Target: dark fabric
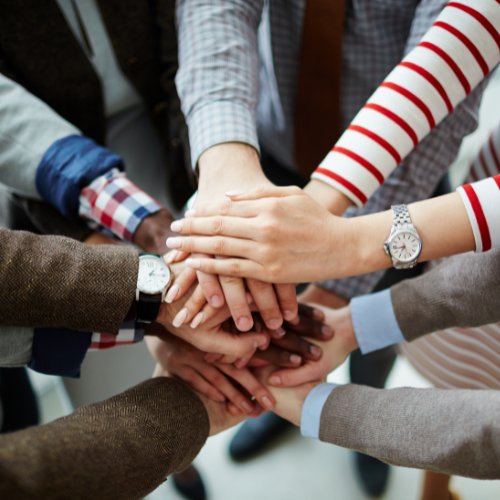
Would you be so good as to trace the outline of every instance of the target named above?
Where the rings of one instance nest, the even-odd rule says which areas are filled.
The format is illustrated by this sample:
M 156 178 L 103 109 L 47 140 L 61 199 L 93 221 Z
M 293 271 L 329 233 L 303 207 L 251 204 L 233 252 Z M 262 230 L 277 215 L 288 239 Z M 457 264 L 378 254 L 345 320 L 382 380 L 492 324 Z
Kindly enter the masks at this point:
M 9 229 L 27 231 L 37 234 L 44 235 L 49 235 L 66 236 L 78 241 L 83 241 L 93 233 L 93 230 L 89 228 L 83 220 L 74 221 L 69 219 L 64 216 L 54 207 L 50 203 L 20 197 L 11 193 L 4 192 L 5 202 L 2 207 L 4 220 L 5 224 Z
M 49 375 L 56 375 L 76 378 L 80 377 L 81 366 L 91 343 L 92 333 L 61 328 L 57 329 L 51 328 L 36 328 L 34 332 L 32 352 L 32 358 L 29 368 L 41 373 Z
M 158 378 L 149 380 L 110 399 L 81 408 L 69 416 L 44 425 L 0 437 L 0 499 L 101 500 L 138 500 L 157 488 L 169 475 L 186 468 L 200 451 L 209 433 L 209 420 L 204 405 L 195 393 L 180 381 L 166 378 Z
M 2 409 L 2 419 L 0 422 L 0 433 L 8 433 L 24 429 L 39 424 L 39 411 L 35 395 L 31 385 L 25 368 L 10 368 L 0 367 L 0 398 Z
M 65 238 L 53 236 L 40 236 L 25 232 L 0 229 L 0 324 L 16 326 L 67 328 L 78 330 L 117 334 L 121 323 L 126 316 L 134 297 L 137 284 L 138 266 L 138 252 L 130 246 L 103 245 L 90 246 Z
M 19 83 L 46 103 L 60 115 L 80 129 L 83 134 L 104 145 L 106 127 L 101 83 L 97 74 L 73 34 L 55 0 L 0 0 L 0 72 Z M 98 0 L 98 5 L 111 40 L 120 68 L 139 94 L 156 129 L 165 153 L 165 161 L 171 181 L 171 194 L 177 207 L 181 207 L 195 189 L 195 179 L 190 166 L 187 128 L 181 111 L 174 80 L 178 65 L 175 23 L 175 0 Z
M 341 116 L 340 95 L 341 85 L 343 28 L 345 15 L 345 0 L 306 0 L 305 7 L 301 47 L 299 61 L 295 115 L 295 158 L 297 166 L 305 177 L 309 177 L 333 146 L 341 134 Z
M 101 176 L 113 169 L 124 170 L 124 164 L 122 159 L 108 149 L 98 145 L 89 138 L 77 135 L 72 135 L 60 139 L 51 145 L 44 155 L 38 167 L 36 174 L 36 188 L 44 200 L 50 203 L 65 216 L 75 220 L 79 219 L 79 196 L 82 189 L 90 185 L 96 178 Z

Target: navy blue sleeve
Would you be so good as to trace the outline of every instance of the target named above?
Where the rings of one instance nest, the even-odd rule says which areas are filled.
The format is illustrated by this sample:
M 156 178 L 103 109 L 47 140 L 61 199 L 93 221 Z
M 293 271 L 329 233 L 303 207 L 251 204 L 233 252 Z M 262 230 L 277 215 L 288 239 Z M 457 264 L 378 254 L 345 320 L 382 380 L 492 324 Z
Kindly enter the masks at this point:
M 115 168 L 124 171 L 123 159 L 108 149 L 97 144 L 92 140 L 86 137 L 78 135 L 71 135 L 55 141 L 45 153 L 37 169 L 36 176 L 36 188 L 44 200 L 50 203 L 66 216 L 73 219 L 78 219 L 79 195 L 81 190 L 92 183 L 95 179 Z
M 34 333 L 32 352 L 32 358 L 29 368 L 41 373 L 49 375 L 56 375 L 77 378 L 80 376 L 81 365 L 90 346 L 92 334 L 91 332 L 74 331 L 69 329 L 61 328 L 35 328 Z

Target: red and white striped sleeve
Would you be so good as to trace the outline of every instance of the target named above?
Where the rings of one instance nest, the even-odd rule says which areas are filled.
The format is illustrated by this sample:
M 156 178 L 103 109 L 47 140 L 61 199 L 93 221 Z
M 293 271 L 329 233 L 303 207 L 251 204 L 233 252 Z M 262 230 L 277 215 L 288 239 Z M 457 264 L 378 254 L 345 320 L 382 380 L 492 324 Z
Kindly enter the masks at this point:
M 362 206 L 398 165 L 424 137 L 452 111 L 488 74 L 500 62 L 500 0 L 457 0 L 449 2 L 421 41 L 389 75 L 358 114 L 336 144 L 313 174 L 313 178 L 326 182 L 344 193 L 358 206 Z
M 471 162 L 470 169 L 469 181 L 476 181 L 457 188 L 466 208 L 474 235 L 476 244 L 476 252 L 482 252 L 500 246 L 500 122 L 498 122 L 487 139 Z

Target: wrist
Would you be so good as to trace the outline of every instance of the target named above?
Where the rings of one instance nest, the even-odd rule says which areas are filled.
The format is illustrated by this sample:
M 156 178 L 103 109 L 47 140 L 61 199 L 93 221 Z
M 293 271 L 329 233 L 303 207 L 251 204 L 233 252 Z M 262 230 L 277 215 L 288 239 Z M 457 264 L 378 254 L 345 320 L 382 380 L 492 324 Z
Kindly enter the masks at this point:
M 312 179 L 303 190 L 316 201 L 334 215 L 340 216 L 352 205 L 352 201 L 346 196 L 338 190 L 322 181 L 316 179 Z
M 165 208 L 143 219 L 135 231 L 132 242 L 146 252 L 162 255 L 170 251 L 166 245 L 166 239 L 176 235 L 170 230 L 170 226 L 174 219 L 172 215 Z
M 231 142 L 217 145 L 208 149 L 201 155 L 198 163 L 199 167 L 199 191 L 197 201 L 201 198 L 202 203 L 209 202 L 218 196 L 224 196 L 225 191 L 238 189 L 240 190 L 269 182 L 265 176 L 262 170 L 258 153 L 252 146 L 242 143 Z M 205 201 L 205 192 L 209 198 Z

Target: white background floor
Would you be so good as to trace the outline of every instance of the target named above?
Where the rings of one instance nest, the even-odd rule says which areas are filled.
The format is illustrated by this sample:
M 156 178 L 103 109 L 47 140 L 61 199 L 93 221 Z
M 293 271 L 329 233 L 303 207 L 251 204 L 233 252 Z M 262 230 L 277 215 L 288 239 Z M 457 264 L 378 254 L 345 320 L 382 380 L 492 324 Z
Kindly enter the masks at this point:
M 230 430 L 209 440 L 195 462 L 203 476 L 208 489 L 210 500 L 302 500 L 306 499 L 325 500 L 362 500 L 366 498 L 360 489 L 354 471 L 351 451 L 300 437 L 298 430 L 291 432 L 281 440 L 280 444 L 255 460 L 242 464 L 231 463 L 228 454 L 228 445 L 235 430 Z M 143 345 L 114 349 L 107 352 L 89 354 L 84 363 L 81 380 L 68 380 L 66 384 L 72 403 L 77 406 L 109 397 L 149 377 L 153 369 L 153 362 Z M 486 92 L 481 111 L 481 126 L 475 134 L 464 142 L 460 156 L 453 171 L 452 180 L 457 183 L 463 179 L 464 167 L 476 145 L 486 137 L 492 122 L 500 116 L 500 73 L 496 77 Z M 64 388 L 58 378 L 40 376 L 35 373 L 34 380 L 39 394 L 44 423 L 70 412 L 71 403 Z M 415 500 L 419 498 L 422 473 L 416 470 L 392 467 L 388 491 L 382 498 L 386 500 Z M 461 478 L 454 478 L 452 485 L 461 492 L 463 500 L 500 500 L 500 482 L 478 481 Z M 425 387 L 429 385 L 405 360 L 399 358 L 389 380 L 389 387 L 404 386 Z M 148 500 L 181 499 L 172 488 L 170 480 L 149 496 Z M 347 382 L 347 370 L 344 364 L 332 376 L 331 381 L 342 383 Z

